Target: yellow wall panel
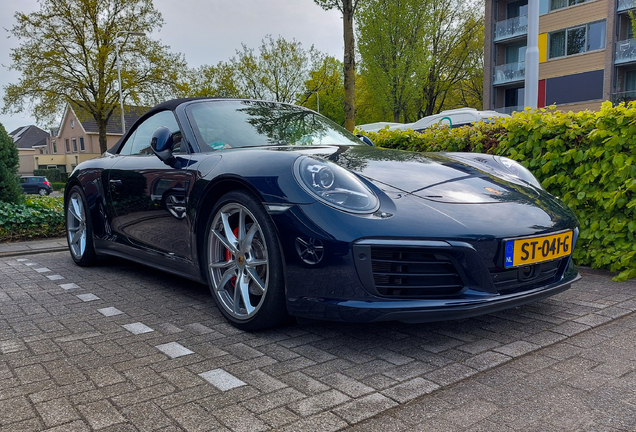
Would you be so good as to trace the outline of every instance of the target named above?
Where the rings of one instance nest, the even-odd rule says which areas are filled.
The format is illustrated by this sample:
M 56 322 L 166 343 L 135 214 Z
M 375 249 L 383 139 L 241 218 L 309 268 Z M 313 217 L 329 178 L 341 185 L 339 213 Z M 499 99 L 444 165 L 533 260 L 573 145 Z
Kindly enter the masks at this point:
M 538 35 L 539 62 L 546 62 L 547 60 L 547 33 L 543 33 Z

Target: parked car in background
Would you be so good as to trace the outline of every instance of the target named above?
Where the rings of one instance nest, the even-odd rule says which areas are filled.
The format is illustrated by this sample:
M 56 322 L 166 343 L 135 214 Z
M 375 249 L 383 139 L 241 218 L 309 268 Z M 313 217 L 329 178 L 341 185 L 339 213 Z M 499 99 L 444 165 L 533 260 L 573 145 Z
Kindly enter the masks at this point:
M 415 131 L 420 132 L 434 125 L 445 125 L 451 128 L 454 128 L 473 124 L 481 120 L 488 121 L 488 119 L 500 117 L 509 117 L 509 115 L 500 113 L 495 111 L 480 111 L 473 108 L 460 108 L 456 109 L 448 110 L 429 116 L 425 117 L 413 123 L 402 123 L 380 122 L 355 126 L 359 129 L 366 132 L 376 132 L 387 127 L 389 131 L 400 130 L 404 131 L 409 129 Z
M 31 194 L 38 194 L 42 196 L 49 195 L 52 191 L 51 184 L 46 177 L 42 176 L 22 176 L 20 179 L 20 183 L 24 193 Z

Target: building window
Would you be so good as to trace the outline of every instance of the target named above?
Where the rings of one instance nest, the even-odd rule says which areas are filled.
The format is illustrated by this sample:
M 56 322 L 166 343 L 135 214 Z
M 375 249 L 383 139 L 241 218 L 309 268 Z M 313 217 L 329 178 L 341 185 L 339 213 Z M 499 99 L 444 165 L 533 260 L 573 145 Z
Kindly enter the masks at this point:
M 549 36 L 549 58 L 555 58 L 583 53 L 589 51 L 599 50 L 605 48 L 605 30 L 606 22 L 605 20 L 570 28 L 550 33 Z
M 74 119 L 73 118 L 72 120 L 71 118 L 70 124 L 73 129 L 75 124 Z
M 80 149 L 81 151 L 85 151 L 85 149 L 84 138 L 82 137 L 79 138 L 80 144 Z
M 77 146 L 77 142 L 76 138 L 72 138 L 72 145 L 73 151 L 75 154 L 78 150 Z
M 636 70 L 630 70 L 632 71 L 627 71 L 625 74 L 625 91 L 635 91 L 636 89 Z
M 65 143 L 66 153 L 70 153 L 71 152 L 70 150 L 70 146 L 69 139 L 65 139 Z
M 513 88 L 505 90 L 504 101 L 504 107 L 518 107 L 524 105 L 524 99 L 525 87 L 519 88 Z
M 564 8 L 575 5 L 584 3 L 591 0 L 551 0 L 550 6 L 550 10 L 555 10 Z
M 51 143 L 52 141 L 52 149 L 54 154 L 58 153 L 57 152 L 57 149 L 56 140 L 52 140 Z
M 514 2 L 507 4 L 507 11 L 506 9 L 508 19 L 526 15 L 528 14 L 528 0 L 522 0 Z

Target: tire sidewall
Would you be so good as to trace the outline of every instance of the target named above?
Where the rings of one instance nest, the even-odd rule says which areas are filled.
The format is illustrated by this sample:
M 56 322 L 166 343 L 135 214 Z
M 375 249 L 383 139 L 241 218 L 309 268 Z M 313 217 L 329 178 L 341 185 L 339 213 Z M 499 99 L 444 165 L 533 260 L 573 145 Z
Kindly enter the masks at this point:
M 203 258 L 206 279 L 213 298 L 219 309 L 226 319 L 238 328 L 250 331 L 261 330 L 281 325 L 289 319 L 286 308 L 284 277 L 281 251 L 273 222 L 259 201 L 250 194 L 243 191 L 233 191 L 223 196 L 215 205 L 206 225 L 205 240 L 205 246 Z M 211 233 L 212 223 L 219 212 L 226 204 L 237 203 L 247 208 L 256 219 L 260 226 L 266 244 L 269 268 L 269 282 L 260 307 L 254 316 L 244 320 L 237 319 L 226 311 L 215 291 L 208 265 L 212 237 Z

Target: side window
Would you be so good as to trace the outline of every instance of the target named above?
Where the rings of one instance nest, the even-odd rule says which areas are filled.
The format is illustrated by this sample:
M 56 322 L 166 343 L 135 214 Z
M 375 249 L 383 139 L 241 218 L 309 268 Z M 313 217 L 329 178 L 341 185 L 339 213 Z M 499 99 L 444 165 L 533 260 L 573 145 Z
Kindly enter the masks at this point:
M 179 153 L 181 145 L 181 133 L 173 113 L 170 111 L 162 111 L 145 120 L 142 124 L 140 124 L 124 144 L 119 153 L 121 155 L 153 155 L 150 145 L 151 138 L 154 131 L 161 126 L 167 127 L 172 133 L 174 142 L 173 149 L 173 153 Z

